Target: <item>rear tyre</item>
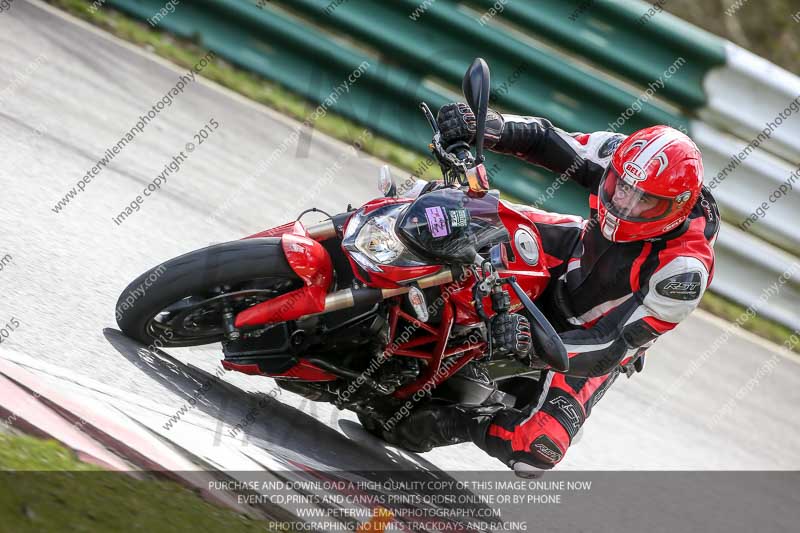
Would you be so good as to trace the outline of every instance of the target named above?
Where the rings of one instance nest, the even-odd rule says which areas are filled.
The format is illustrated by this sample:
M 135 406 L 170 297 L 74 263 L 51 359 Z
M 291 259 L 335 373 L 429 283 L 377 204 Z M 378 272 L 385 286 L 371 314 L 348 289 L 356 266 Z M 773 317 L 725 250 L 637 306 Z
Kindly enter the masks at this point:
M 235 241 L 216 245 L 188 253 L 168 261 L 142 274 L 124 290 L 117 302 L 117 321 L 122 333 L 145 344 L 169 347 L 193 346 L 219 342 L 224 339 L 223 313 L 227 309 L 235 313 L 300 287 L 303 283 L 287 263 L 278 237 Z

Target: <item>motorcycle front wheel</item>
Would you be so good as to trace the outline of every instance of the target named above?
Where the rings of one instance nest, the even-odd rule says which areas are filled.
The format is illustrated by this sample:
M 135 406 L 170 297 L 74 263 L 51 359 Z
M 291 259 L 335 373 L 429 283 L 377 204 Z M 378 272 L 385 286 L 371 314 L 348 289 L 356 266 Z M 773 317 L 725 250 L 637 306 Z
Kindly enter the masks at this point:
M 224 312 L 237 313 L 249 307 L 301 287 L 303 283 L 287 263 L 278 237 L 240 240 L 211 246 L 176 257 L 144 273 L 128 285 L 117 301 L 116 314 L 118 325 L 124 334 L 145 344 L 150 345 L 158 342 L 165 347 L 184 347 L 215 343 L 224 340 Z

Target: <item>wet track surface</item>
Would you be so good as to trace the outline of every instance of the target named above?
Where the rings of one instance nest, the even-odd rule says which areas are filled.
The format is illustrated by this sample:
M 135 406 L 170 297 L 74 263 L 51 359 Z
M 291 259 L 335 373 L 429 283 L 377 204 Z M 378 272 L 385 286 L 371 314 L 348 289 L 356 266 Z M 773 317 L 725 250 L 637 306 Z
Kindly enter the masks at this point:
M 265 174 L 237 195 L 237 190 L 261 169 L 261 163 L 298 127 L 298 123 L 202 81 L 192 82 L 58 214 L 52 209 L 82 177 L 186 72 L 35 5 L 20 0 L 0 18 L 0 99 L 0 182 L 2 189 L 0 256 L 12 256 L 0 272 L 0 323 L 16 318 L 21 325 L 0 345 L 0 355 L 38 362 L 76 387 L 98 382 L 131 405 L 141 398 L 140 421 L 173 438 L 179 432 L 162 426 L 208 380 L 216 384 L 180 423 L 211 450 L 205 459 L 211 465 L 231 469 L 299 467 L 315 470 L 409 470 L 425 478 L 456 470 L 502 470 L 506 467 L 469 444 L 450 447 L 419 456 L 394 449 L 363 432 L 354 415 L 283 392 L 278 395 L 272 380 L 226 373 L 218 380 L 220 352 L 216 347 L 168 350 L 174 361 L 167 365 L 115 331 L 115 300 L 128 282 L 150 267 L 189 250 L 237 238 L 286 221 L 280 214 L 313 206 L 339 213 L 350 203 L 357 205 L 376 195 L 379 162 L 315 131 L 272 160 Z M 698 312 L 650 350 L 645 372 L 629 380 L 621 378 L 596 408 L 581 437 L 562 463 L 563 469 L 709 469 L 713 470 L 796 469 L 800 466 L 800 366 L 765 342 L 736 333 L 709 354 L 727 324 Z M 116 218 L 212 118 L 220 125 L 140 207 L 118 225 Z M 261 401 L 255 422 L 234 437 L 225 435 Z M 208 219 L 226 201 L 231 206 L 217 221 Z M 333 164 L 339 167 L 331 179 L 320 179 Z M 702 356 L 702 363 L 693 371 L 689 365 Z M 768 371 L 758 371 L 771 360 Z

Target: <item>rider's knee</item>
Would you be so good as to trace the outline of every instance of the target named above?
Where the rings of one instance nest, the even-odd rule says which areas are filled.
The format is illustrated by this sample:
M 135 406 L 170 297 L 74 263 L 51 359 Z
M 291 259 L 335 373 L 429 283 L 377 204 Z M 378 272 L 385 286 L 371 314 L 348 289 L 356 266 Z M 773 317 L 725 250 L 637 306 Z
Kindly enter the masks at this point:
M 561 461 L 569 448 L 571 441 L 571 436 L 559 421 L 546 413 L 539 413 L 529 421 L 530 427 L 520 426 L 519 430 L 524 436 L 524 448 L 529 462 L 537 467 L 546 469 L 551 468 Z
M 515 470 L 526 465 L 543 470 L 551 469 L 562 460 L 570 444 L 571 437 L 558 420 L 545 413 L 540 412 L 523 422 L 510 424 L 504 428 L 502 422 L 489 428 L 488 438 L 486 442 L 490 454 L 500 459 Z

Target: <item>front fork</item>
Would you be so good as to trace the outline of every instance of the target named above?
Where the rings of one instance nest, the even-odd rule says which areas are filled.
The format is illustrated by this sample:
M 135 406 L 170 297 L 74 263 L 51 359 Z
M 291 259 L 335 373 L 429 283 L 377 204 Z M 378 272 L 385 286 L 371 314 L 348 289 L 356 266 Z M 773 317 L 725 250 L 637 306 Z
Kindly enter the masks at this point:
M 494 316 L 508 313 L 510 309 L 510 294 L 502 288 L 504 281 L 498 274 L 490 260 L 483 260 L 480 265 L 476 264 L 471 268 L 476 281 L 473 287 L 473 297 L 477 314 L 484 322 L 486 326 L 488 346 L 488 359 L 492 359 L 494 348 L 492 329 L 492 318 L 486 312 L 482 301 L 489 295 Z
M 281 245 L 288 264 L 305 285 L 300 288 L 249 308 L 237 314 L 233 325 L 237 328 L 283 322 L 323 311 L 325 307 L 326 296 L 333 277 L 332 263 L 329 255 L 320 242 L 313 239 L 300 222 L 296 222 L 291 231 L 281 235 Z
M 386 289 L 364 287 L 328 292 L 333 276 L 332 263 L 329 255 L 320 242 L 338 236 L 341 230 L 338 226 L 345 222 L 347 213 L 305 228 L 300 222 L 287 224 L 252 235 L 245 238 L 280 237 L 284 253 L 290 266 L 303 282 L 305 286 L 249 308 L 237 314 L 231 324 L 226 324 L 226 332 L 229 338 L 238 334 L 238 328 L 278 323 L 364 305 L 373 305 L 383 300 L 408 293 L 411 286 Z M 438 273 L 418 279 L 415 285 L 421 289 L 451 283 L 455 278 L 453 271 L 446 269 Z

